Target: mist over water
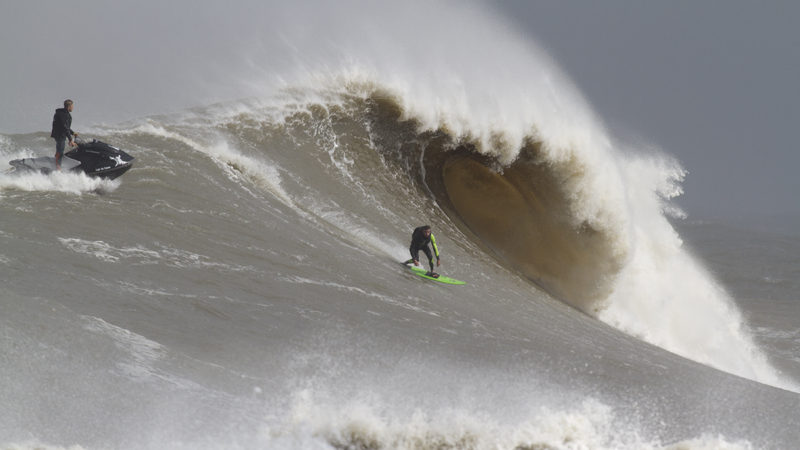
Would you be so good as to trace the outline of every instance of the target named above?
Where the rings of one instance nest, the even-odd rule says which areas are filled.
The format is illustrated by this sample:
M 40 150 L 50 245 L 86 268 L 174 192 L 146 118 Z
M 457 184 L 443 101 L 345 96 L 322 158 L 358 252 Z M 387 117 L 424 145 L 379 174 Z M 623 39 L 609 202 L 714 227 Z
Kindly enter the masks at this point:
M 78 444 L 87 448 L 542 448 L 780 448 L 798 440 L 796 367 L 786 363 L 779 372 L 755 342 L 742 313 L 725 289 L 687 250 L 669 218 L 682 215 L 669 201 L 680 193 L 685 170 L 669 155 L 616 140 L 547 55 L 479 5 L 321 5 L 310 12 L 299 6 L 264 15 L 267 24 L 285 24 L 262 34 L 249 26 L 235 52 L 248 57 L 226 80 L 247 98 L 188 109 L 168 95 L 163 115 L 82 128 L 136 156 L 135 168 L 113 183 L 78 175 L 0 174 L 0 229 L 5 341 L 0 402 L 21 406 L 0 416 L 0 444 L 25 446 Z M 430 222 L 443 252 L 443 273 L 469 282 L 463 289 L 423 282 L 400 268 L 411 229 Z M 6 159 L 50 153 L 52 139 L 39 132 L 0 136 L 0 156 Z M 181 10 L 165 7 L 164 26 Z M 266 37 L 278 34 L 284 51 Z

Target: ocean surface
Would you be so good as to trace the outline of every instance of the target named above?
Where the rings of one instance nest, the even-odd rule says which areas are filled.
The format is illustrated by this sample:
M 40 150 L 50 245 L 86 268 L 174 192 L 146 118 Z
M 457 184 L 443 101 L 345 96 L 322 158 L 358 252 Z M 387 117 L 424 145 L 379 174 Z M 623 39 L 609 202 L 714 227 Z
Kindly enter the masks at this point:
M 442 64 L 444 72 L 359 63 L 311 71 L 252 97 L 110 124 L 81 124 L 82 134 L 118 146 L 136 158 L 133 169 L 114 182 L 68 173 L 41 174 L 0 173 L 0 446 L 4 449 L 789 449 L 800 446 L 800 222 L 795 218 L 732 220 L 688 216 L 674 203 L 686 170 L 666 152 L 617 140 L 548 57 L 509 37 L 506 72 L 471 74 L 458 64 Z M 401 266 L 414 227 L 431 224 L 442 256 L 440 272 L 468 283 L 451 287 L 419 278 Z M 0 135 L 0 161 L 51 154 L 54 142 L 43 132 Z

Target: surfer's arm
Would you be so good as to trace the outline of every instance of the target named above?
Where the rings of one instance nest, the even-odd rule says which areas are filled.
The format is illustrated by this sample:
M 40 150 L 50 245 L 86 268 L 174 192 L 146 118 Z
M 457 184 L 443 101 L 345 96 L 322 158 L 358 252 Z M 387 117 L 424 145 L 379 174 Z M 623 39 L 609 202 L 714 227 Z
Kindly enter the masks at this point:
M 431 242 L 434 252 L 435 255 L 437 259 L 437 262 L 440 258 L 439 253 L 435 238 L 433 234 L 431 234 L 430 237 Z

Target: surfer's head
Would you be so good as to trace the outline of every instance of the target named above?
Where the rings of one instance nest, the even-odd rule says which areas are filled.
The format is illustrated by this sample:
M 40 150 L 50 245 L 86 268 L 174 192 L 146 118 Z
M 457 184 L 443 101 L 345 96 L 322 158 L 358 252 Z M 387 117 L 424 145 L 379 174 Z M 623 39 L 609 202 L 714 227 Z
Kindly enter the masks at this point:
M 71 112 L 73 109 L 73 101 L 69 99 L 66 99 L 63 104 L 65 109 Z
M 426 225 L 422 227 L 423 234 L 427 237 L 431 235 L 431 227 L 428 225 Z

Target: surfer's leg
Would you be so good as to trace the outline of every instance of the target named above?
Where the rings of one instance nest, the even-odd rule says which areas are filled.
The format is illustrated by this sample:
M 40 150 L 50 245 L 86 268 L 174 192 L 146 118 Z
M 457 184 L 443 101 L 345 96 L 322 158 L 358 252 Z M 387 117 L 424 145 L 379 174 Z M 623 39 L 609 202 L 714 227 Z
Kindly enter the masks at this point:
M 433 257 L 432 253 L 430 249 L 426 244 L 421 250 L 424 252 L 427 257 L 429 261 L 430 271 L 432 273 L 434 272 L 434 268 Z
M 409 249 L 411 257 L 411 259 L 404 264 L 409 264 L 413 263 L 418 260 L 418 255 L 419 249 L 412 246 Z

